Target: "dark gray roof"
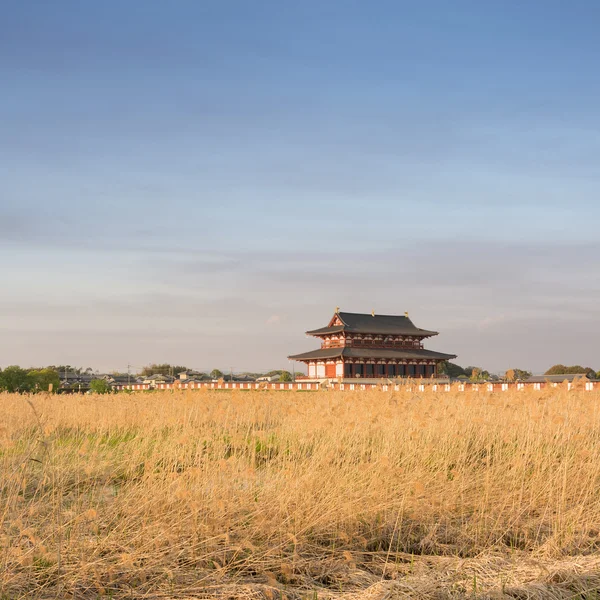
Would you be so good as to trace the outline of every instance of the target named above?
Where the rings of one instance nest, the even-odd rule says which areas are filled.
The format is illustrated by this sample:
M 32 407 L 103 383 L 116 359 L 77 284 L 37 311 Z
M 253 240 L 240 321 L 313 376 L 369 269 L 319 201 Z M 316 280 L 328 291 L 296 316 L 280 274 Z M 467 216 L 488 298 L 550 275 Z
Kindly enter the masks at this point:
M 157 374 L 153 374 L 148 376 L 143 376 L 143 379 L 149 381 L 169 382 L 173 382 L 175 379 L 174 377 L 167 375 Z
M 120 374 L 118 375 L 104 375 L 103 378 L 116 383 L 123 383 L 132 382 L 139 378 L 138 376 L 133 374 L 129 375 L 125 374 Z
M 324 327 L 313 330 L 307 331 L 306 334 L 311 335 L 316 335 L 314 336 L 336 333 L 344 331 L 349 331 L 349 328 L 343 325 L 337 325 L 332 327 Z
M 442 353 L 429 350 L 419 349 L 382 349 L 360 348 L 325 348 L 287 357 L 290 359 L 302 361 L 307 360 L 337 358 L 341 357 L 354 358 L 389 359 L 427 359 L 448 360 L 456 358 L 456 355 Z
M 353 333 L 399 335 L 430 336 L 438 335 L 438 332 L 421 329 L 416 327 L 408 316 L 384 315 L 341 312 L 336 313 L 344 325 L 331 326 L 305 332 L 310 335 L 322 335 L 330 333 L 335 333 L 343 331 Z
M 64 381 L 79 381 L 83 382 L 84 381 L 88 382 L 94 379 L 101 378 L 101 375 L 97 375 L 82 373 L 75 373 L 71 372 L 63 373 L 58 372 L 59 378 Z

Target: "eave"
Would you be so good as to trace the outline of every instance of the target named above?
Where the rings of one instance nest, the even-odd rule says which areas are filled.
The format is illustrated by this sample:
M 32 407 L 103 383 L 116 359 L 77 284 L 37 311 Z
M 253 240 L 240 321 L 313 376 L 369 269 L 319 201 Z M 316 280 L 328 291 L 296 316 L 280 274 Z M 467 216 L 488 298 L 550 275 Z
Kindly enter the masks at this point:
M 323 359 L 344 358 L 384 359 L 411 360 L 450 360 L 455 359 L 457 355 L 443 353 L 430 350 L 420 349 L 382 349 L 337 347 L 339 348 L 328 348 L 320 349 L 300 354 L 288 356 L 289 360 L 307 361 Z

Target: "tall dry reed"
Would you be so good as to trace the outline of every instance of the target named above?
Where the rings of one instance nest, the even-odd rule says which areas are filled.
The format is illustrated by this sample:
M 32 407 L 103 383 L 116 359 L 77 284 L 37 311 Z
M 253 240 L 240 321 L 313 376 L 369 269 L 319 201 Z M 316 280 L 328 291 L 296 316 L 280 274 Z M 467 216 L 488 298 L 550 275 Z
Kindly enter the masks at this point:
M 38 396 L 0 395 L 0 598 L 73 595 L 82 598 L 110 595 L 116 597 L 182 596 L 323 598 L 352 593 L 377 595 L 380 581 L 403 585 L 428 571 L 430 587 L 450 565 L 468 564 L 468 576 L 455 578 L 445 589 L 447 594 L 487 594 L 492 588 L 506 595 L 518 582 L 518 563 L 526 559 L 543 565 L 595 556 L 600 542 L 600 394 L 558 388 L 544 391 L 484 392 L 250 392 L 188 391 L 89 396 Z

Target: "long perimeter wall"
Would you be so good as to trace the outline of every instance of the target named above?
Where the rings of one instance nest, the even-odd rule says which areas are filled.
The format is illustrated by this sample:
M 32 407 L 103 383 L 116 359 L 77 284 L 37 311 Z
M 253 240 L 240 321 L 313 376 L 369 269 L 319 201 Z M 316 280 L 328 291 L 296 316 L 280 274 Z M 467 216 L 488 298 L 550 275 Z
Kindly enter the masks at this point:
M 417 381 L 400 384 L 384 383 L 296 382 L 291 383 L 225 382 L 221 383 L 213 382 L 202 382 L 186 383 L 182 382 L 151 384 L 137 384 L 114 386 L 117 391 L 132 390 L 130 391 L 197 389 L 242 390 L 305 391 L 331 390 L 348 391 L 362 391 L 378 389 L 384 391 L 399 391 L 414 392 L 418 391 L 447 392 L 453 390 L 461 392 L 472 391 L 503 392 L 516 389 L 521 390 L 527 389 L 541 390 L 547 387 L 564 387 L 569 390 L 573 388 L 582 389 L 589 391 L 600 390 L 600 381 L 569 383 L 542 382 L 530 383 L 464 383 L 442 384 L 421 383 Z

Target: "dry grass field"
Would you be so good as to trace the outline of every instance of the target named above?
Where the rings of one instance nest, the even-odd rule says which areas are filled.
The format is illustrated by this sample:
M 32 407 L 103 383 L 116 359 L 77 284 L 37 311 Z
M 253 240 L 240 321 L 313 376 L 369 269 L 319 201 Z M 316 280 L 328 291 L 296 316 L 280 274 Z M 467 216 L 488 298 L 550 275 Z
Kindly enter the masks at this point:
M 491 394 L 486 392 L 248 392 L 190 391 L 88 396 L 0 396 L 0 598 L 221 598 L 240 599 L 545 598 L 600 599 L 600 393 L 554 389 Z

